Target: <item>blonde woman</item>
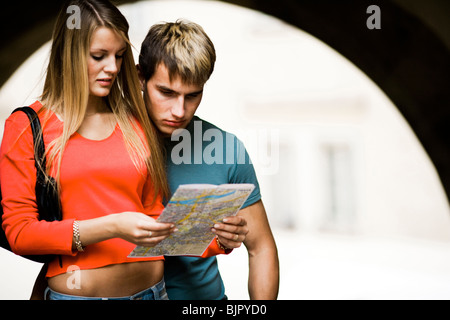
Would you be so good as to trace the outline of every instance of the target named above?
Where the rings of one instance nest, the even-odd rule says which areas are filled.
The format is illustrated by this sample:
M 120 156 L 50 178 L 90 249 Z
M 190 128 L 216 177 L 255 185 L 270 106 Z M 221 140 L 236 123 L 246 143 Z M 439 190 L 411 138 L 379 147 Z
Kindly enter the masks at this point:
M 96 0 L 73 0 L 64 5 L 55 25 L 51 53 L 41 100 L 30 106 L 40 115 L 47 154 L 48 168 L 43 168 L 48 176 L 55 177 L 62 205 L 63 220 L 55 222 L 39 221 L 34 188 L 36 178 L 32 137 L 28 119 L 24 113 L 16 112 L 7 119 L 1 148 L 0 171 L 4 213 L 3 226 L 13 251 L 20 255 L 39 254 L 61 254 L 61 263 L 56 259 L 48 264 L 46 299 L 167 299 L 163 277 L 163 257 L 132 259 L 126 257 L 136 245 L 154 246 L 174 231 L 174 226 L 155 222 L 163 208 L 161 200 L 168 192 L 161 150 L 142 98 L 128 37 L 128 23 L 119 10 L 108 1 Z M 68 27 L 68 6 L 76 6 L 80 13 L 78 27 Z

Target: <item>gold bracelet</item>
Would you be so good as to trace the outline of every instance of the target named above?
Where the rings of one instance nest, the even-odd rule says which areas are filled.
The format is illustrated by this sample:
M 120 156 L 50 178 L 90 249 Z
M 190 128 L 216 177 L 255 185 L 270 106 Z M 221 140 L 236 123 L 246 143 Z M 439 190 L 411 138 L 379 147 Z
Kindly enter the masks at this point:
M 220 242 L 218 236 L 216 236 L 216 240 L 218 247 L 222 250 L 226 251 L 231 250 L 231 249 L 224 247 Z
M 79 252 L 83 252 L 84 251 L 84 247 L 82 245 L 80 238 L 79 225 L 78 221 L 75 220 L 73 224 L 73 236 L 75 244 L 76 247 Z

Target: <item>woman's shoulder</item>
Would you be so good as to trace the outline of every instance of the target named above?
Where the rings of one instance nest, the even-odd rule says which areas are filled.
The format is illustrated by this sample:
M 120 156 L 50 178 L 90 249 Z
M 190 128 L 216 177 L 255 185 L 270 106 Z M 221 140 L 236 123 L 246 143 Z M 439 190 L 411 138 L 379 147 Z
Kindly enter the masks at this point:
M 2 154 L 8 154 L 12 157 L 13 152 L 26 153 L 31 152 L 32 148 L 33 138 L 29 118 L 24 112 L 16 111 L 12 112 L 6 120 L 4 126 L 4 130 L 2 138 L 1 150 Z
M 10 116 L 6 119 L 3 140 L 8 139 L 12 139 L 16 140 L 20 137 L 27 140 L 32 139 L 32 135 L 31 131 L 30 120 L 25 112 L 17 111 L 16 112 L 12 112 Z M 44 108 L 41 102 L 37 101 L 32 104 L 28 106 L 35 111 L 38 115 L 41 125 L 44 131 L 44 135 L 46 135 L 49 128 L 53 128 L 58 121 L 56 116 L 53 112 L 49 110 Z
M 17 111 L 17 109 L 21 109 L 19 107 L 13 110 L 13 111 L 7 119 L 6 121 L 11 121 L 18 124 L 25 123 L 23 124 L 29 123 L 29 119 L 25 113 L 23 112 Z M 42 113 L 43 107 L 43 105 L 38 101 L 37 101 L 32 104 L 27 107 L 29 107 L 34 110 L 37 114 Z

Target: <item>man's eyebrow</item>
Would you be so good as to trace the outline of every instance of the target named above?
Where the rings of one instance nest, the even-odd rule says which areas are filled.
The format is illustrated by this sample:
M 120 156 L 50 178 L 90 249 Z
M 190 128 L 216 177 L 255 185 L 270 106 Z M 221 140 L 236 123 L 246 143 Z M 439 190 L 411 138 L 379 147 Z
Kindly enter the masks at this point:
M 200 90 L 195 92 L 192 92 L 187 95 L 198 95 L 202 93 L 203 93 L 203 89 Z
M 157 89 L 170 92 L 176 93 L 176 91 L 167 87 L 163 85 L 156 84 Z
M 155 85 L 158 90 L 165 91 L 167 92 L 179 94 L 180 93 L 170 88 L 160 84 L 157 84 Z M 194 92 L 187 93 L 186 95 L 198 95 L 204 92 L 203 88 L 199 90 Z

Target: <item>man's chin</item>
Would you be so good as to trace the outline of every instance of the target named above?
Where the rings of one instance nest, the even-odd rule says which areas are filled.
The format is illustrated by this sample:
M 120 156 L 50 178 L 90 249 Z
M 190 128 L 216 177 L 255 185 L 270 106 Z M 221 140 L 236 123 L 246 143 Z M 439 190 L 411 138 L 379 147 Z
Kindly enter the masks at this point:
M 160 134 L 164 137 L 171 137 L 173 133 L 178 129 L 167 126 L 158 126 L 158 130 Z

